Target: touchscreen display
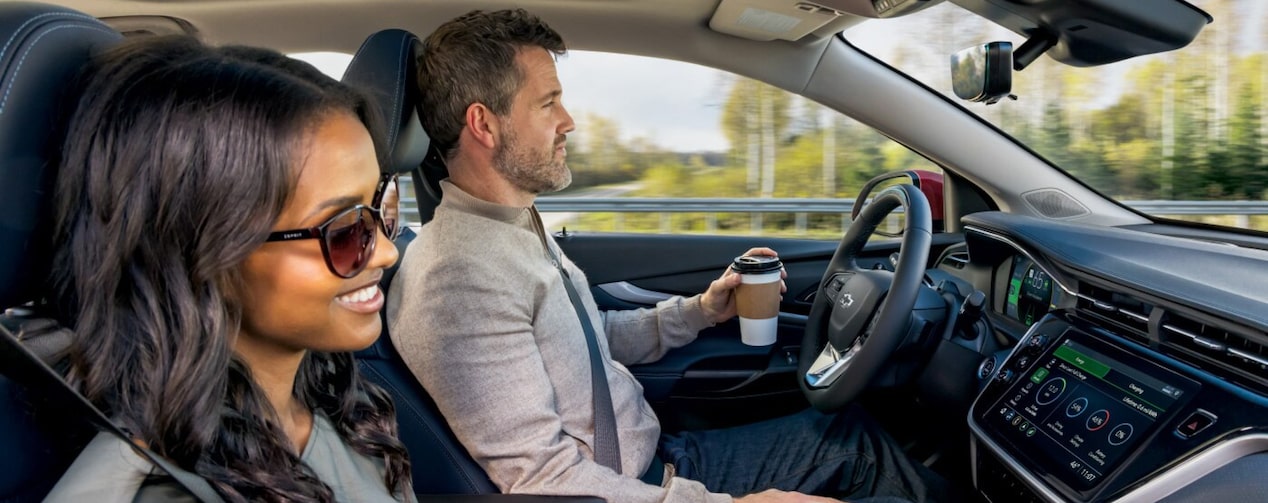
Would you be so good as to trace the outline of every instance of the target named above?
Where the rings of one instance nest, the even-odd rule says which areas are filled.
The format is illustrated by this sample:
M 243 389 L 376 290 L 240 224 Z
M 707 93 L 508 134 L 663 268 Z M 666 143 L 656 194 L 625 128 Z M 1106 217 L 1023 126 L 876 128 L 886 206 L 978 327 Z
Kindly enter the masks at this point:
M 1134 367 L 1091 347 L 1092 341 L 1080 342 L 1069 337 L 1025 372 L 989 413 L 988 419 L 1027 455 L 1036 458 L 1076 490 L 1087 490 L 1118 466 L 1142 439 L 1150 435 L 1156 424 L 1196 392 L 1197 383 L 1142 361 Z M 1138 359 L 1124 353 L 1124 358 Z
M 1052 279 L 1025 256 L 1017 255 L 1013 259 L 1005 306 L 1005 315 L 1028 326 L 1044 316 L 1050 310 L 1053 291 Z

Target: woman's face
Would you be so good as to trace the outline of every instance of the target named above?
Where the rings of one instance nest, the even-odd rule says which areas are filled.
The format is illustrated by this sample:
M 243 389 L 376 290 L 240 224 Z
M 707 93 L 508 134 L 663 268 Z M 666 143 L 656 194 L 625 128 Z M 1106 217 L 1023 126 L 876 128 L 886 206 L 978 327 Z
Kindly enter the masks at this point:
M 396 262 L 399 252 L 376 225 L 376 249 L 364 270 L 351 279 L 340 278 L 330 271 L 323 256 L 319 238 L 267 243 L 250 254 L 242 266 L 244 323 L 234 349 L 250 359 L 249 353 L 263 350 L 287 352 L 309 350 L 328 352 L 354 351 L 367 347 L 380 335 L 381 323 L 378 312 L 384 306 L 385 296 L 378 286 L 383 270 Z M 300 157 L 303 162 L 294 192 L 273 228 L 278 231 L 314 227 L 356 204 L 370 205 L 380 178 L 373 141 L 363 124 L 349 113 L 325 115 L 303 145 L 306 150 Z

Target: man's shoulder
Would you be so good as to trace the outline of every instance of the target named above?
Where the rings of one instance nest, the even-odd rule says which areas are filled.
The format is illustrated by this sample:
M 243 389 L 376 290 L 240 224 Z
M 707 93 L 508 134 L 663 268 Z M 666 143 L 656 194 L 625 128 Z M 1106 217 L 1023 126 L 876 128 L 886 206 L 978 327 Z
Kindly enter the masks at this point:
M 448 215 L 438 212 L 436 219 L 424 225 L 400 259 L 399 277 L 404 278 L 403 284 L 414 293 L 463 290 L 481 290 L 493 283 L 520 288 L 528 288 L 538 279 L 529 272 L 534 269 L 533 258 L 540 258 L 542 252 L 531 247 L 541 245 L 533 240 L 525 240 L 515 228 L 510 226 L 482 226 L 479 217 Z

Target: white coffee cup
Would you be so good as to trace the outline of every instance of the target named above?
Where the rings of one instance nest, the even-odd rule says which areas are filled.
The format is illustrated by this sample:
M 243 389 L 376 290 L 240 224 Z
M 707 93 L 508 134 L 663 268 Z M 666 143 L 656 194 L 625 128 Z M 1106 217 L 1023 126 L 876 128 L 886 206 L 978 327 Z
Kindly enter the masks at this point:
M 741 275 L 741 283 L 735 291 L 738 312 L 740 320 L 741 339 L 744 344 L 755 346 L 764 346 L 774 344 L 777 336 L 782 264 L 777 257 L 757 255 L 737 257 L 731 266 L 732 270 Z

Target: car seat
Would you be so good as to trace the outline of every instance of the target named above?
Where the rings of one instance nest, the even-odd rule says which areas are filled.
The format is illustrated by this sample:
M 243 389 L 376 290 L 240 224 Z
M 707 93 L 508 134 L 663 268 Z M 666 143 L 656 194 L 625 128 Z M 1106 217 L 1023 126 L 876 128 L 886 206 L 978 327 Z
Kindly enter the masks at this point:
M 342 78 L 344 82 L 359 87 L 373 98 L 386 122 L 384 144 L 389 151 L 388 160 L 383 169 L 414 176 L 421 221 L 429 220 L 439 199 L 438 185 L 424 180 L 423 169 L 431 170 L 431 182 L 438 182 L 436 173 L 443 172 L 443 166 L 435 162 L 438 157 L 420 123 L 417 60 L 422 44 L 414 34 L 398 29 L 389 29 L 372 34 L 360 47 Z M 388 336 L 388 323 L 384 318 L 382 335 L 371 347 L 357 353 L 359 367 L 367 377 L 387 390 L 392 396 L 396 406 L 400 438 L 411 453 L 413 482 L 416 492 L 428 494 L 486 494 L 498 492 L 485 473 L 457 440 L 432 400 L 402 360 Z M 396 241 L 401 256 L 416 235 L 407 228 Z M 380 287 L 387 293 L 395 274 L 395 266 L 384 274 Z M 429 152 L 434 158 L 423 166 Z
M 0 142 L 0 309 L 28 305 L 40 299 L 48 265 L 50 207 L 57 151 L 62 145 L 62 120 L 76 103 L 70 86 L 80 68 L 93 52 L 116 42 L 123 36 L 94 18 L 69 9 L 33 3 L 0 3 Z M 0 502 L 40 501 L 57 481 L 80 447 L 58 442 L 34 421 L 24 389 L 7 377 L 0 377 Z

